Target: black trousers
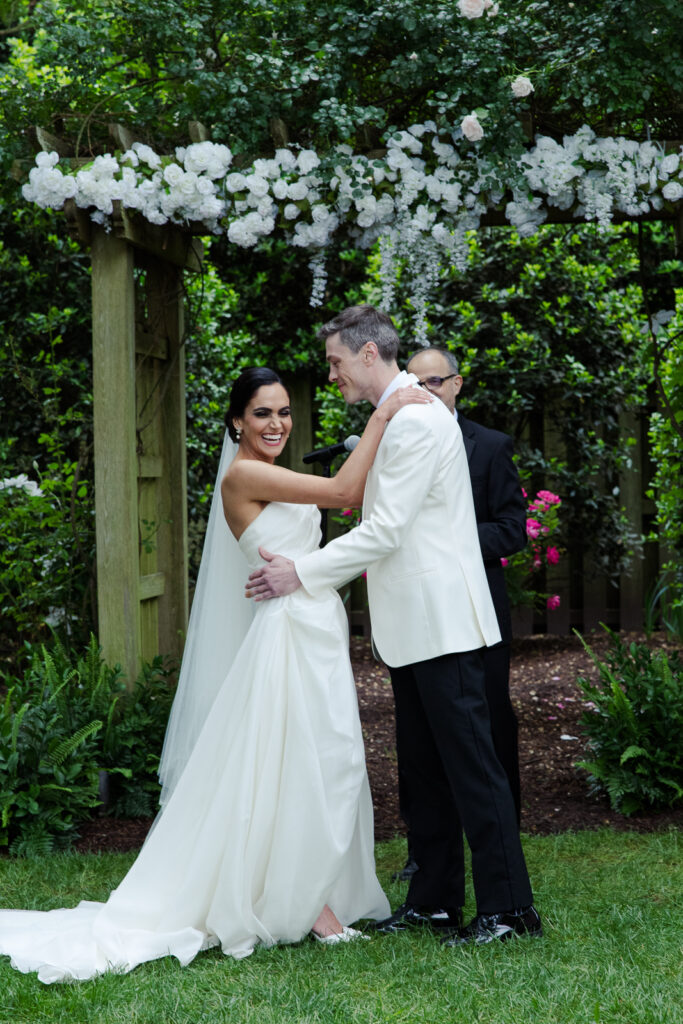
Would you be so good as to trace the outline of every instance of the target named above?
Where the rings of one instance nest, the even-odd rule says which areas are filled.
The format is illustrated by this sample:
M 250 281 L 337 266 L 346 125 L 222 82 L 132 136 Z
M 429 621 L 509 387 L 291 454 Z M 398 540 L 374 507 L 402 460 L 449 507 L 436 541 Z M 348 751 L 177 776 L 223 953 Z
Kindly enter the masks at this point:
M 478 913 L 494 913 L 527 906 L 533 899 L 519 836 L 516 812 L 508 780 L 494 751 L 485 687 L 483 650 L 448 655 L 390 670 L 396 705 L 398 764 L 409 812 L 412 852 L 420 868 L 412 877 L 406 900 L 414 905 L 432 907 L 462 907 L 465 895 L 463 829 L 472 855 L 472 873 Z
M 520 822 L 521 808 L 521 797 L 518 743 L 518 722 L 509 696 L 510 644 L 503 642 L 484 649 L 485 689 L 489 712 L 492 736 L 495 752 L 507 776 L 515 805 L 518 826 Z

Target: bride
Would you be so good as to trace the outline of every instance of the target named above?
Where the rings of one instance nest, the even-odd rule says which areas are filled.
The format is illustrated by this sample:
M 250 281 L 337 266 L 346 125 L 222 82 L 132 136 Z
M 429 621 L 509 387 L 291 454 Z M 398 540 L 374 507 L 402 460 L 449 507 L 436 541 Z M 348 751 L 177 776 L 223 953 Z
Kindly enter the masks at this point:
M 228 427 L 207 532 L 180 677 L 161 758 L 161 810 L 133 866 L 105 903 L 83 901 L 71 910 L 0 910 L 0 949 L 20 972 L 35 971 L 42 982 L 89 978 L 107 971 L 126 972 L 143 962 L 172 954 L 185 966 L 201 950 L 217 945 L 234 958 L 247 957 L 256 946 L 299 941 L 310 932 L 324 943 L 347 941 L 361 934 L 347 926 L 361 918 L 385 918 L 391 911 L 375 875 L 372 811 L 354 683 L 349 660 L 346 617 L 336 590 L 314 598 L 301 589 L 286 597 L 254 605 L 242 596 L 249 569 L 261 564 L 259 545 L 295 557 L 319 545 L 321 508 L 360 505 L 366 476 L 388 421 L 405 403 L 431 400 L 419 388 L 400 389 L 371 415 L 360 442 L 333 479 L 299 474 L 274 465 L 292 430 L 288 393 L 277 374 L 265 368 L 249 368 L 235 382 L 226 419 Z

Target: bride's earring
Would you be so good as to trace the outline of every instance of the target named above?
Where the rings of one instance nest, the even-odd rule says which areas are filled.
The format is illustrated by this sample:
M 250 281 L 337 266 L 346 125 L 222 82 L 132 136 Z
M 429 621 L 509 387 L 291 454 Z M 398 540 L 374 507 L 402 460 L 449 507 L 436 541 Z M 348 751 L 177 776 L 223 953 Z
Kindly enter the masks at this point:
M 236 439 L 237 443 L 239 443 L 241 438 L 242 430 L 241 428 L 237 427 L 235 427 L 235 431 Z

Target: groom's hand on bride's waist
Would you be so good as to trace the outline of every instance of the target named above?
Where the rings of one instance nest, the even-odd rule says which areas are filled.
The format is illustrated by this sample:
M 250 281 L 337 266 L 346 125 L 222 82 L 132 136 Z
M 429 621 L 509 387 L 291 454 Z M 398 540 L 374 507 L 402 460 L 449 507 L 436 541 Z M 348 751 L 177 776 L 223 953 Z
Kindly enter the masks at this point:
M 259 547 L 259 553 L 267 564 L 251 573 L 248 579 L 245 590 L 245 597 L 260 601 L 289 594 L 293 592 L 301 586 L 293 561 L 283 556 L 268 552 L 265 548 Z

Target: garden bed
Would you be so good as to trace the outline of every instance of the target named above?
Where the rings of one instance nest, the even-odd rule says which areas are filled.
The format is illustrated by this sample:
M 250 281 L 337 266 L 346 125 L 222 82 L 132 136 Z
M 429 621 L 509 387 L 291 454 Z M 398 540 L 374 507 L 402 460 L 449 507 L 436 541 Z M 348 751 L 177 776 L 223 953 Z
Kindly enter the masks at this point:
M 531 834 L 545 834 L 607 826 L 620 830 L 651 831 L 673 825 L 683 829 L 683 809 L 627 817 L 611 810 L 608 800 L 589 796 L 585 776 L 573 768 L 585 749 L 577 723 L 582 710 L 582 695 L 576 684 L 577 674 L 596 675 L 591 662 L 577 638 L 540 635 L 514 640 L 511 676 L 511 694 L 520 724 L 520 755 L 522 786 L 522 830 Z M 373 659 L 367 639 L 352 638 L 352 658 L 365 737 L 368 768 L 375 809 L 375 830 L 378 841 L 403 833 L 397 801 L 393 698 L 387 670 Z M 76 850 L 131 850 L 140 846 L 152 821 L 148 820 L 124 821 L 100 817 L 83 825 Z M 606 638 L 599 633 L 590 642 L 599 653 L 606 648 Z M 652 648 L 670 645 L 657 633 L 648 642 Z M 623 641 L 644 641 L 642 634 L 623 634 Z M 561 739 L 568 735 L 579 739 Z

